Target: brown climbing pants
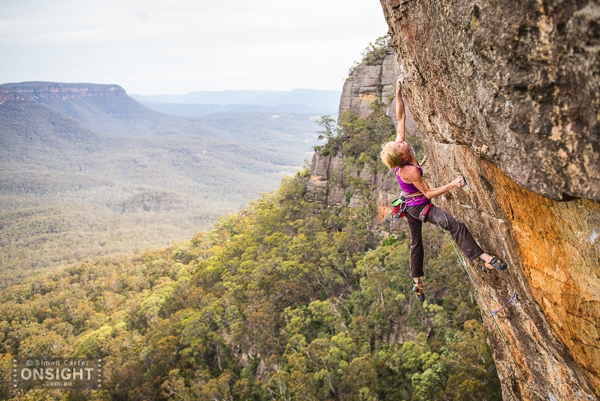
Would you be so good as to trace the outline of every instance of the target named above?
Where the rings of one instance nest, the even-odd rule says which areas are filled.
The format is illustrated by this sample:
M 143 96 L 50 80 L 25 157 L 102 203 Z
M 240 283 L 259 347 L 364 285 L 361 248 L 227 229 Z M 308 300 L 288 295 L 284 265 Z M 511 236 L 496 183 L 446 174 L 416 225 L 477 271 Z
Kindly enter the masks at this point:
M 448 213 L 432 204 L 426 216 L 425 221 L 438 226 L 448 231 L 458 247 L 467 258 L 472 261 L 484 253 L 472 236 L 464 224 L 456 219 Z M 421 211 L 427 205 L 421 205 L 407 208 L 408 215 L 407 216 L 411 239 L 410 248 L 410 277 L 422 277 L 424 273 L 423 269 L 424 251 L 422 239 L 422 222 L 413 216 L 418 217 Z

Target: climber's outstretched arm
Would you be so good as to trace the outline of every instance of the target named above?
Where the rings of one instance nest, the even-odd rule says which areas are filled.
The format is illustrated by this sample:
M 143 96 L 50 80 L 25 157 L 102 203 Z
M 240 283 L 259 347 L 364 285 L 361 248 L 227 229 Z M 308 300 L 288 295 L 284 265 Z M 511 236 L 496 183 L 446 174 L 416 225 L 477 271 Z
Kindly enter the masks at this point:
M 405 126 L 406 116 L 405 109 L 402 97 L 401 88 L 401 77 L 399 76 L 397 81 L 396 94 L 396 115 L 398 122 L 397 129 L 396 142 L 405 140 Z
M 455 188 L 462 188 L 465 184 L 464 178 L 460 176 L 448 184 L 440 187 L 430 188 L 419 172 L 416 167 L 411 166 L 403 170 L 401 177 L 403 181 L 412 183 L 424 196 L 430 199 L 440 196 Z

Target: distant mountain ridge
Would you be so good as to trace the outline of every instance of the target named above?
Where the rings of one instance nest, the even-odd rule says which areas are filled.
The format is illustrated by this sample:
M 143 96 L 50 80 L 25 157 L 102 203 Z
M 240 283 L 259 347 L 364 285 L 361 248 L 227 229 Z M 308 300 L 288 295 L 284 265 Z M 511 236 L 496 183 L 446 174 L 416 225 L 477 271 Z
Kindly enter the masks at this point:
M 86 97 L 109 95 L 115 95 L 119 96 L 126 95 L 125 89 L 117 85 L 94 84 L 84 83 L 61 83 L 41 81 L 30 81 L 32 82 L 12 83 L 1 84 L 0 87 L 25 95 L 36 100 L 51 98 L 59 98 L 63 100 Z
M 303 105 L 294 104 L 271 106 L 263 106 L 248 104 L 231 104 L 227 105 L 209 104 L 210 105 L 200 104 L 155 103 L 147 103 L 146 106 L 152 110 L 160 113 L 186 117 L 194 117 L 220 113 L 280 113 L 301 114 L 324 115 L 331 115 L 335 114 L 335 110 L 325 109 L 316 109 Z
M 133 94 L 129 95 L 153 110 L 165 113 L 185 116 L 202 115 L 223 112 L 280 112 L 295 113 L 336 114 L 339 106 L 341 91 L 334 91 L 307 89 L 295 89 L 290 91 L 236 91 L 232 90 L 226 91 L 204 91 L 192 92 L 182 95 L 154 95 L 148 96 Z
M 32 100 L 46 105 L 63 114 L 79 121 L 94 130 L 109 133 L 128 131 L 139 131 L 139 124 L 147 125 L 149 120 L 155 121 L 161 119 L 153 111 L 128 96 L 124 89 L 117 85 L 110 85 L 78 83 L 30 82 L 12 83 L 0 85 L 0 90 L 8 90 Z
M 289 91 L 211 91 L 193 92 L 183 95 L 158 95 L 146 96 L 133 94 L 129 96 L 121 86 L 112 84 L 62 83 L 35 81 L 34 82 L 10 83 L 0 85 L 0 105 L 3 98 L 10 99 L 20 96 L 45 104 L 56 110 L 85 124 L 92 129 L 106 132 L 125 131 L 132 133 L 161 126 L 181 126 L 181 120 L 170 120 L 168 116 L 193 117 L 221 113 L 278 113 L 324 115 L 336 115 L 342 91 L 331 91 L 307 89 L 297 89 Z M 163 133 L 175 133 L 172 129 Z

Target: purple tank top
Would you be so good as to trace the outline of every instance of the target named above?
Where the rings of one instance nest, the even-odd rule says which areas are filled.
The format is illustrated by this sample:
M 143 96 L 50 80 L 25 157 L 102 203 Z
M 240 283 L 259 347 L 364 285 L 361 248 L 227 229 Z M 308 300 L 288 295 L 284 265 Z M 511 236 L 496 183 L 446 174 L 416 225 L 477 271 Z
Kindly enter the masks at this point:
M 395 167 L 396 177 L 399 185 L 402 191 L 407 194 L 413 194 L 421 191 L 411 183 L 407 183 L 403 182 L 398 174 L 399 167 Z M 423 195 L 419 196 L 407 198 L 407 206 L 416 206 L 428 203 L 430 200 Z M 406 164 L 417 168 L 423 177 L 423 171 L 421 166 L 416 166 L 412 164 Z

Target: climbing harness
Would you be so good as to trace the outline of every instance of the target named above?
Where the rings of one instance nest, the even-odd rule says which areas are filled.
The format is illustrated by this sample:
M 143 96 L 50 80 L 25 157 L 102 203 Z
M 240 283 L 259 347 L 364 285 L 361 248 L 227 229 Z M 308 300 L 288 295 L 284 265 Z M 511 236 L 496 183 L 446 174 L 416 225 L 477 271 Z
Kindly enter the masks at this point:
M 520 366 L 517 362 L 516 358 L 501 329 L 494 315 L 515 300 L 517 296 L 515 291 L 512 298 L 501 308 L 496 311 L 492 312 L 489 307 L 481 291 L 474 280 L 467 267 L 465 260 L 459 252 L 450 235 L 445 231 L 446 235 L 450 241 L 455 251 L 461 262 L 461 263 L 471 282 L 476 289 L 496 327 L 506 348 L 509 352 L 531 396 L 532 400 L 537 400 L 537 398 L 533 392 Z
M 406 216 L 407 212 L 407 205 L 409 198 L 417 197 L 422 195 L 421 191 L 413 194 L 407 194 L 403 192 L 400 197 L 392 201 L 392 222 L 394 222 L 401 218 Z M 418 218 L 422 221 L 424 221 L 427 212 L 431 206 L 431 202 L 423 210 Z
M 500 308 L 490 313 L 489 316 L 493 316 L 504 309 L 505 308 L 517 298 L 517 294 L 515 291 L 512 296 L 507 303 L 506 303 Z

